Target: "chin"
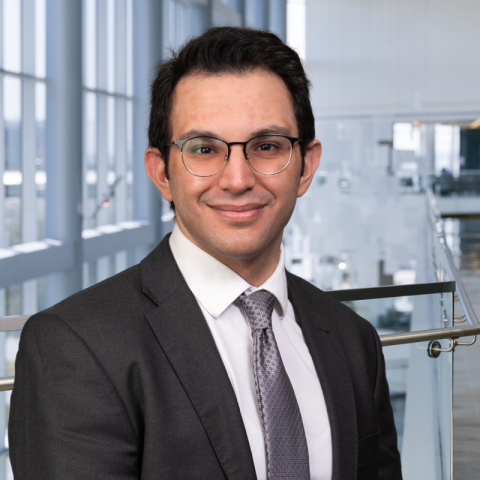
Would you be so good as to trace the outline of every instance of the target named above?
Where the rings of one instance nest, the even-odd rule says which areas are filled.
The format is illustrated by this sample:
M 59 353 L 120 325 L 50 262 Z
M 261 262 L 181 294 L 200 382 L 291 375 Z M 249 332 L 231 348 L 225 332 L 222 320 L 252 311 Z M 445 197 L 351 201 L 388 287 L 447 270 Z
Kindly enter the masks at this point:
M 212 238 L 209 244 L 209 248 L 220 256 L 237 260 L 245 260 L 252 259 L 263 253 L 274 240 L 274 238 L 266 238 L 260 235 L 249 234 L 241 235 L 236 234 L 223 237 L 219 236 Z

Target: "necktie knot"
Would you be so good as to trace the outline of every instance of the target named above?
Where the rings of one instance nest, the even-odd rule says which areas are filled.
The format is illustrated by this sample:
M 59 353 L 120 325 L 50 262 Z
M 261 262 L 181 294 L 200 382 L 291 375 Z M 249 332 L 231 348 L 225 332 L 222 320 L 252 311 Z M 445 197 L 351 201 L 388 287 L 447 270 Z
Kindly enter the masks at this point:
M 273 308 L 276 298 L 274 295 L 266 290 L 258 290 L 248 295 L 242 294 L 236 299 L 236 303 L 240 304 L 243 307 L 245 314 L 249 320 L 252 331 L 259 329 L 272 328 L 272 316 Z

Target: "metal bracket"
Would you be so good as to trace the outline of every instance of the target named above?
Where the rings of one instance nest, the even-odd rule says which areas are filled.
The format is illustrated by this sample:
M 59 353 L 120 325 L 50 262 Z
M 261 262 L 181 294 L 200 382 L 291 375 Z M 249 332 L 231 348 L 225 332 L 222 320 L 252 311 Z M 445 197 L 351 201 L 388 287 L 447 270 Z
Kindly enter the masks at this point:
M 455 346 L 470 346 L 474 344 L 475 344 L 477 337 L 475 334 L 473 337 L 473 340 L 470 342 L 460 342 L 456 339 L 454 339 Z
M 463 323 L 467 321 L 467 320 L 465 313 L 464 315 L 454 315 L 454 323 Z
M 457 338 L 449 339 L 449 348 L 441 348 L 441 344 L 438 340 L 434 340 L 430 342 L 427 349 L 427 353 L 430 358 L 439 358 L 440 353 L 444 352 L 448 353 L 454 351 L 457 346 L 470 346 L 476 343 L 477 336 L 474 334 L 472 342 L 459 342 Z
M 437 358 L 439 357 L 441 352 L 450 352 L 454 350 L 455 346 L 454 340 L 450 339 L 449 340 L 449 348 L 447 349 L 441 348 L 441 343 L 437 340 L 431 341 L 428 346 L 427 351 L 427 353 L 430 358 Z

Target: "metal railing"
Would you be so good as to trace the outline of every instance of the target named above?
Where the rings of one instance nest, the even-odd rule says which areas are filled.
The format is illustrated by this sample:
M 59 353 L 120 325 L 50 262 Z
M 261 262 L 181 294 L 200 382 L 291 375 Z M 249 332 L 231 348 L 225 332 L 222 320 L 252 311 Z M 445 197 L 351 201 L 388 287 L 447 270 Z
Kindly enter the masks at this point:
M 469 326 L 458 326 L 411 332 L 404 332 L 379 336 L 383 347 L 428 341 L 432 342 L 441 339 L 451 339 L 453 347 L 462 344 L 456 340 L 463 337 L 475 336 L 480 334 L 480 325 L 458 276 L 457 282 L 451 281 L 406 285 L 377 287 L 371 288 L 330 291 L 326 293 L 342 302 L 421 295 L 448 293 L 455 293 L 455 287 L 461 286 L 457 300 L 461 300 Z M 29 316 L 13 316 L 0 318 L 0 331 L 13 331 L 22 329 Z M 13 389 L 14 377 L 2 377 L 0 381 L 0 391 Z M 434 346 L 433 351 L 446 351 Z M 474 343 L 462 343 L 466 346 Z
M 471 325 L 460 327 L 456 326 L 443 328 L 411 332 L 406 332 L 384 335 L 379 336 L 383 347 L 389 346 L 427 341 L 432 341 L 442 339 L 450 339 L 455 340 L 461 337 L 475 336 L 480 334 L 480 325 L 474 312 L 464 288 L 459 275 L 452 260 L 452 264 L 455 274 L 456 281 L 448 281 L 418 284 L 366 288 L 362 289 L 340 290 L 326 292 L 331 296 L 340 301 L 345 302 L 407 296 L 412 296 L 447 293 L 455 293 L 457 287 L 459 287 L 459 295 L 455 299 L 460 301 L 464 310 L 466 320 Z M 462 343 L 456 342 L 457 346 Z M 451 254 L 448 249 L 447 253 Z

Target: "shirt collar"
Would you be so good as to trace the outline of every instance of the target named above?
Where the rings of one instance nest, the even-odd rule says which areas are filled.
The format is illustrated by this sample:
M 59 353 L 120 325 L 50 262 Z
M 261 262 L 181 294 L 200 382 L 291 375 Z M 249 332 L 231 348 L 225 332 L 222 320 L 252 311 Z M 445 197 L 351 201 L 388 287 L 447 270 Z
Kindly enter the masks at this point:
M 257 288 L 252 286 L 236 273 L 228 267 L 204 251 L 189 240 L 181 231 L 176 223 L 169 240 L 172 252 L 178 266 L 188 286 L 196 298 L 213 317 L 217 318 L 244 292 L 248 294 L 261 289 L 267 290 L 275 295 L 280 309 L 279 315 L 283 318 L 287 310 L 288 294 L 284 262 L 284 250 L 282 244 L 278 263 L 276 269 L 263 285 Z

